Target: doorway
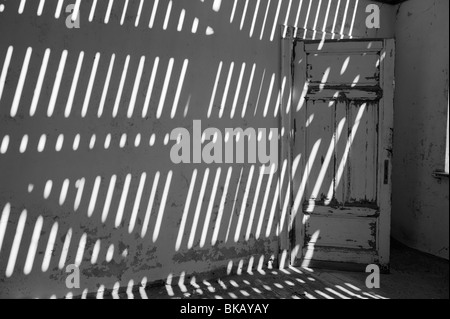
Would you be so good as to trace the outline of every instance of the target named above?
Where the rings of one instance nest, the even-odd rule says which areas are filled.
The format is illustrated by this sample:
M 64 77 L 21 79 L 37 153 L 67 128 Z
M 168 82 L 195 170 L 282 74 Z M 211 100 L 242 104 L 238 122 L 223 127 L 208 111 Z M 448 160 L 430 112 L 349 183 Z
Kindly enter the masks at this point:
M 394 41 L 377 39 L 313 40 L 294 39 L 291 52 L 292 98 L 289 102 L 292 112 L 283 121 L 283 125 L 289 125 L 291 130 L 290 142 L 291 181 L 292 193 L 289 229 L 289 248 L 291 252 L 291 264 L 310 268 L 319 267 L 359 270 L 364 271 L 369 264 L 377 264 L 386 273 L 389 269 L 390 247 L 391 188 L 394 76 Z

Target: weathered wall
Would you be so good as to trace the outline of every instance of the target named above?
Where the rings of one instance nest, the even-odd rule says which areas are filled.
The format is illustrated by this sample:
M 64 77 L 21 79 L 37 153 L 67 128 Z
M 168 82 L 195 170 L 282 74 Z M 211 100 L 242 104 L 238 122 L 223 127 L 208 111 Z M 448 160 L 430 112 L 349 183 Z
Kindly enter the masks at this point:
M 63 296 L 67 294 L 65 265 L 76 263 L 81 267 L 81 289 L 70 292 L 76 295 L 160 280 L 176 283 L 175 278 L 228 267 L 245 269 L 265 265 L 278 254 L 278 238 L 276 230 L 279 218 L 277 183 L 278 174 L 261 176 L 258 168 L 247 165 L 173 165 L 169 155 L 173 141 L 167 142 L 168 134 L 176 127 L 192 128 L 193 119 L 201 119 L 203 125 L 221 128 L 279 128 L 278 110 L 280 83 L 280 60 L 279 24 L 287 24 L 345 34 L 364 37 L 393 37 L 392 6 L 382 6 L 382 29 L 367 30 L 365 25 L 367 1 L 301 1 L 297 0 L 219 1 L 208 0 L 80 1 L 81 29 L 66 29 L 64 8 L 73 1 L 56 1 L 27 1 L 22 14 L 17 13 L 22 1 L 0 1 L 4 5 L 0 17 L 0 51 L 3 80 L 0 84 L 0 168 L 0 297 L 38 297 Z M 104 22 L 110 4 L 111 14 L 108 23 Z M 63 11 L 59 19 L 54 16 L 61 7 Z M 44 2 L 42 15 L 35 14 Z M 125 2 L 129 6 L 123 15 Z
M 448 101 L 449 13 L 449 2 L 445 0 L 410 0 L 398 7 L 396 26 L 397 52 L 396 76 L 395 123 L 393 213 L 393 236 L 411 247 L 448 259 L 449 255 L 449 178 L 437 179 L 432 176 L 433 171 L 444 169 L 445 161 Z

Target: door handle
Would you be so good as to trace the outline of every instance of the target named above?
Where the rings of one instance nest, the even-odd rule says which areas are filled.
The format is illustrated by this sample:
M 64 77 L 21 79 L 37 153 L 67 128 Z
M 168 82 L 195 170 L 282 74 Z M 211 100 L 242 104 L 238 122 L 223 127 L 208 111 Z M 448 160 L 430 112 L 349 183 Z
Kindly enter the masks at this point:
M 294 131 L 293 137 L 294 145 L 296 141 L 297 127 L 297 123 L 296 119 L 294 119 L 293 131 Z

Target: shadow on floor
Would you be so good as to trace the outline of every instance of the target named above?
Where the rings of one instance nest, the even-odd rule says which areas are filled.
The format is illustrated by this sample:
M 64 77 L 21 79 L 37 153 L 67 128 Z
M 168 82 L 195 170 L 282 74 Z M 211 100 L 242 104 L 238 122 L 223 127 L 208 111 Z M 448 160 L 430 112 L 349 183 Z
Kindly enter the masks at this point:
M 365 284 L 368 274 L 351 272 L 327 270 L 314 270 L 294 268 L 290 268 L 283 270 L 273 270 L 267 269 L 247 274 L 227 276 L 217 280 L 196 280 L 195 277 L 189 282 L 173 286 L 162 286 L 156 287 L 120 289 L 116 291 L 106 291 L 93 296 L 85 296 L 89 298 L 118 299 L 449 299 L 449 262 L 408 248 L 394 241 L 392 245 L 391 274 L 381 276 L 381 289 L 368 289 Z
M 117 291 L 109 291 L 94 297 L 106 299 L 387 299 L 378 292 L 365 288 L 365 277 L 360 281 L 350 278 L 342 280 L 338 277 L 331 276 L 325 273 L 304 269 L 291 268 L 282 270 L 262 270 L 251 274 L 247 273 L 240 275 L 229 276 L 216 280 L 206 280 L 198 281 L 194 280 L 182 285 L 133 289 L 121 289 Z

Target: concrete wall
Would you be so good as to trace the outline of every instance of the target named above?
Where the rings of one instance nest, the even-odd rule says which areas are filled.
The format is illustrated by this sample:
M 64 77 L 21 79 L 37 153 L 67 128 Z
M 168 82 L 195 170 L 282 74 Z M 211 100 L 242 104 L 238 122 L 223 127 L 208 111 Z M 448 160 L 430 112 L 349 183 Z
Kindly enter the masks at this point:
M 393 214 L 393 236 L 407 245 L 425 252 L 448 259 L 449 255 L 449 178 L 437 179 L 432 176 L 433 171 L 444 169 L 445 163 L 448 100 L 449 56 L 449 2 L 445 0 L 410 0 L 398 7 L 396 26 L 397 52 L 396 77 L 395 120 Z
M 279 128 L 280 53 L 279 24 L 286 24 L 334 32 L 362 37 L 393 37 L 393 6 L 382 6 L 382 28 L 368 30 L 365 26 L 367 1 L 300 1 L 296 0 L 226 1 L 209 0 L 81 1 L 80 11 L 81 25 L 80 29 L 67 29 L 65 6 L 76 1 L 46 1 L 41 15 L 37 15 L 41 1 L 27 1 L 22 14 L 18 12 L 23 1 L 2 1 L 0 16 L 0 52 L 3 81 L 0 91 L 0 214 L 0 297 L 45 297 L 97 292 L 162 280 L 170 284 L 190 281 L 192 276 L 221 269 L 236 271 L 268 265 L 279 253 L 279 236 L 287 236 L 276 231 L 279 218 L 277 180 L 282 168 L 274 175 L 260 175 L 258 165 L 174 165 L 170 159 L 170 150 L 174 142 L 167 139 L 173 128 L 183 127 L 192 130 L 193 120 L 203 120 L 203 127 L 232 128 Z M 81 289 L 69 291 L 65 284 L 67 276 L 65 265 L 76 263 L 81 268 Z M 108 23 L 104 23 L 109 4 L 113 5 Z M 46 49 L 50 50 L 46 64 Z

